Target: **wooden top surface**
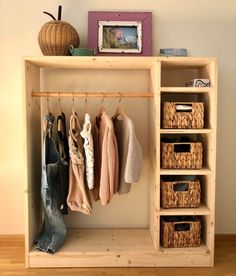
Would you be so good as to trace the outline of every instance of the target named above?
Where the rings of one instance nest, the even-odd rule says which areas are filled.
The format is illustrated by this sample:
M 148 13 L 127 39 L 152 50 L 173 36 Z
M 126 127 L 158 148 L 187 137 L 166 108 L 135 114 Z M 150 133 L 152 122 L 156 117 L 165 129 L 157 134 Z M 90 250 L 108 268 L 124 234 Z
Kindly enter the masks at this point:
M 97 56 L 90 57 L 68 56 L 27 56 L 23 57 L 23 61 L 31 63 L 41 68 L 50 68 L 73 69 L 137 69 L 148 69 L 152 68 L 155 63 L 160 62 L 164 68 L 174 68 L 180 66 L 186 68 L 199 68 L 217 60 L 216 58 L 200 57 L 161 57 L 157 56 L 149 57 L 132 57 L 128 56 L 116 57 L 105 56 L 107 57 Z

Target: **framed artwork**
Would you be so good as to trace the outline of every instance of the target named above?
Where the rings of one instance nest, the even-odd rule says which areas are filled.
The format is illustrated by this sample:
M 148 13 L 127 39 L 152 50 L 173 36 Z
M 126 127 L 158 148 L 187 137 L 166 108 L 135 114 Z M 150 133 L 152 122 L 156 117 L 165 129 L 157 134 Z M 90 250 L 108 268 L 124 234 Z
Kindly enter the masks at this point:
M 88 12 L 88 48 L 96 49 L 97 55 L 127 55 L 148 56 L 152 55 L 152 12 Z

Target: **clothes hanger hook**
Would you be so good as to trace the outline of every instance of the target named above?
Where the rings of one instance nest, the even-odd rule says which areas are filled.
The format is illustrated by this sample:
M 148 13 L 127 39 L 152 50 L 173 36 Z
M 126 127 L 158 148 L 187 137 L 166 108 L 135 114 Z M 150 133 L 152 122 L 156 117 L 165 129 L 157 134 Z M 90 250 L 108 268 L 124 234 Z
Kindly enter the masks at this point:
M 74 93 L 73 91 L 72 102 L 72 111 L 74 115 L 75 113 L 75 104 L 74 97 Z
M 105 96 L 103 92 L 101 92 L 102 95 L 101 106 L 104 104 L 104 100 Z
M 61 92 L 59 92 L 59 100 L 58 98 L 59 103 L 60 113 L 62 113 L 61 99 Z
M 88 110 L 88 101 L 87 92 L 85 92 L 85 110 L 86 114 Z
M 120 97 L 119 98 L 119 106 L 120 106 L 122 98 L 122 95 L 120 91 L 119 93 Z
M 50 108 L 49 97 L 49 93 L 47 91 L 47 103 L 48 109 L 48 113 L 50 113 Z

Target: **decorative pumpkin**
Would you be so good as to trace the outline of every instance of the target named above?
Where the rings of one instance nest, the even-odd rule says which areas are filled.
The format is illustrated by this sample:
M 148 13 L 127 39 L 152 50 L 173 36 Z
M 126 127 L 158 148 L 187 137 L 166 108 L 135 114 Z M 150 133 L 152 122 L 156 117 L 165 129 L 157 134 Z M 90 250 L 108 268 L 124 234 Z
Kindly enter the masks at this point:
M 44 24 L 39 33 L 38 38 L 39 45 L 43 54 L 49 56 L 65 56 L 70 54 L 69 48 L 71 44 L 75 47 L 79 47 L 80 41 L 79 35 L 74 27 L 65 21 L 61 21 L 61 16 L 62 8 L 63 7 L 59 6 L 58 13 L 58 20 L 51 14 L 47 12 L 43 12 L 52 17 L 54 21 L 50 21 Z

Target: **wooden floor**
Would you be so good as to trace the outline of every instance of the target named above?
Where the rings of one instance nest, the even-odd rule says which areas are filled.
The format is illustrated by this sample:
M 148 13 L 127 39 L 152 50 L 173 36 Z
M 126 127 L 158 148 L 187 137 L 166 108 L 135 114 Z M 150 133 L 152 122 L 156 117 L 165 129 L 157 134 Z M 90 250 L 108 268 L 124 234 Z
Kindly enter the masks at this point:
M 216 245 L 215 268 L 147 268 L 126 268 L 128 269 L 120 268 L 92 268 L 88 269 L 84 268 L 81 269 L 77 268 L 49 269 L 25 269 L 24 262 L 24 240 L 23 236 L 8 236 L 2 235 L 0 238 L 0 275 L 11 275 L 55 275 L 59 276 L 61 275 L 65 276 L 69 275 L 94 276 L 98 275 L 105 276 L 111 275 L 120 276 L 126 275 L 130 276 L 137 275 L 144 275 L 169 276 L 167 275 L 176 276 L 199 276 L 203 275 L 210 276 L 214 275 L 221 276 L 236 276 L 236 235 L 228 236 L 216 236 Z

